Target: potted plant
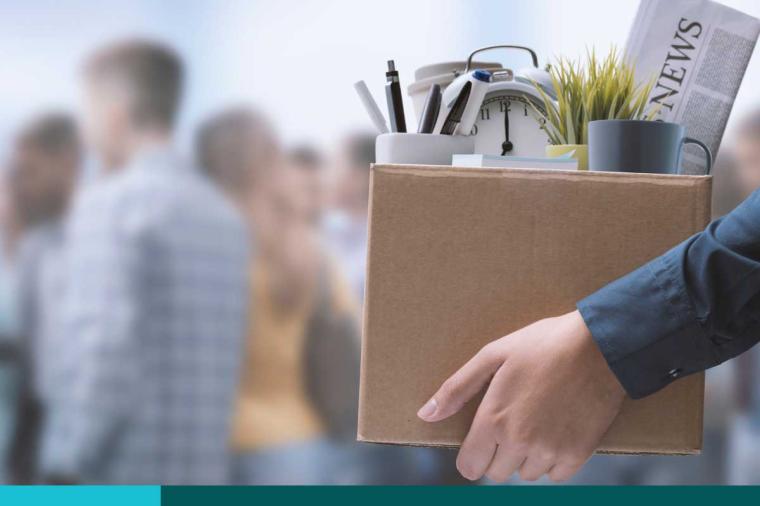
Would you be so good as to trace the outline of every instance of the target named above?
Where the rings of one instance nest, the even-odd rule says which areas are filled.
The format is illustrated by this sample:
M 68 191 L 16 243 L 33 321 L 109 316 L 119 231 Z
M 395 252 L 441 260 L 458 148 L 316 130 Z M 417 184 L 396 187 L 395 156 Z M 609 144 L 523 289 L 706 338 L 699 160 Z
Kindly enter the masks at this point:
M 652 120 L 657 110 L 646 113 L 647 101 L 655 80 L 642 85 L 636 83 L 634 67 L 619 55 L 618 51 L 613 48 L 604 59 L 599 59 L 593 50 L 588 52 L 584 63 L 561 58 L 548 69 L 558 100 L 553 100 L 538 84 L 534 83 L 544 102 L 545 114 L 535 108 L 544 118 L 544 126 L 551 143 L 546 149 L 547 156 L 553 157 L 570 155 L 578 160 L 579 170 L 588 169 L 588 122 L 602 119 L 625 119 Z

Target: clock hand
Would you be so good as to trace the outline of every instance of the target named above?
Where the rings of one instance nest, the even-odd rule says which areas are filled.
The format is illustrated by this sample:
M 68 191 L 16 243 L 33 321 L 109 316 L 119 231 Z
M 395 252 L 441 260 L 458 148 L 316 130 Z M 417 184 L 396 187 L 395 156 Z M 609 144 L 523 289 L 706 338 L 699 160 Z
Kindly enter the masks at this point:
M 505 119 L 504 123 L 505 131 L 505 140 L 502 144 L 502 156 L 504 156 L 513 149 L 513 145 L 509 138 L 509 113 L 508 108 L 505 111 Z

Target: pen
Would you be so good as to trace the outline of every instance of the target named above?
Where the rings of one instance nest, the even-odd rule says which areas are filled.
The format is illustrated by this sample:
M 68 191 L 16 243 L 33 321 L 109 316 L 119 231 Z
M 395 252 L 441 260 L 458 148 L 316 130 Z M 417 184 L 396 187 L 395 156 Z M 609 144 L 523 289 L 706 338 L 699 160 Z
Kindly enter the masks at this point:
M 443 135 L 452 135 L 460 121 L 467 105 L 470 94 L 472 83 L 468 81 L 463 87 L 444 122 L 440 133 Z
M 385 118 L 379 107 L 370 92 L 365 82 L 363 81 L 359 81 L 354 84 L 354 87 L 371 120 L 378 131 L 382 134 L 389 132 Z
M 389 112 L 391 127 L 392 132 L 406 133 L 406 127 L 403 103 L 398 71 L 395 68 L 395 62 L 392 60 L 388 60 L 388 70 L 386 74 L 387 81 L 386 86 L 386 96 Z
M 439 84 L 433 84 L 428 93 L 418 127 L 418 133 L 427 134 L 433 133 L 439 114 L 441 103 L 441 88 Z

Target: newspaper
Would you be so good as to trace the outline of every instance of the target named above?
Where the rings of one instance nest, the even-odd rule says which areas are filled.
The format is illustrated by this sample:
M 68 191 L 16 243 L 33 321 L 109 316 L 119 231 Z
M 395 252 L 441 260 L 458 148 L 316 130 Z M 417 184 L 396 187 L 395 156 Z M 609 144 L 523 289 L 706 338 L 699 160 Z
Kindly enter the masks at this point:
M 688 135 L 704 142 L 716 157 L 731 110 L 760 32 L 760 20 L 736 10 L 709 0 L 642 0 L 626 44 L 626 55 L 636 67 L 636 77 L 641 83 L 656 79 L 649 101 L 651 107 L 658 107 L 658 119 L 682 124 L 686 127 Z M 703 152 L 697 146 L 686 146 L 683 158 L 682 169 L 685 173 L 696 174 L 704 173 L 705 162 Z

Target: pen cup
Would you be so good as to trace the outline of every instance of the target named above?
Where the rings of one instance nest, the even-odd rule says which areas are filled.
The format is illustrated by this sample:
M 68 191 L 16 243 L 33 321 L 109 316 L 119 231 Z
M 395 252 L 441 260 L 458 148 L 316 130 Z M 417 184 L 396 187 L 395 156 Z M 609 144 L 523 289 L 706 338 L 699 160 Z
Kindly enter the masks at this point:
M 376 138 L 376 164 L 406 164 L 429 165 L 451 165 L 453 154 L 474 154 L 474 136 L 461 136 L 407 133 L 389 133 L 380 135 Z

